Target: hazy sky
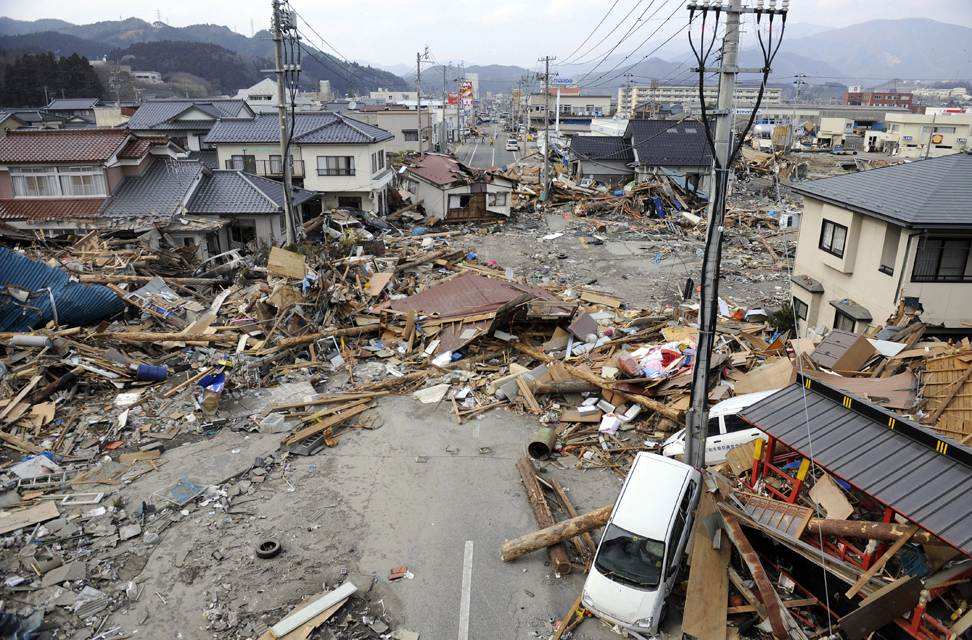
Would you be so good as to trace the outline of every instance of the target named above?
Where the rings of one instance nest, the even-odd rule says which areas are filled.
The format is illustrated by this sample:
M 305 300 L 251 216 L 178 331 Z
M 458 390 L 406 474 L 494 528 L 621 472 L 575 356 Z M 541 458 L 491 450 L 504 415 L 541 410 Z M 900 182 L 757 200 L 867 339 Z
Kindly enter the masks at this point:
M 601 19 L 615 0 L 454 0 L 440 3 L 427 0 L 291 0 L 293 5 L 329 42 L 350 59 L 387 65 L 414 64 L 416 51 L 427 45 L 438 61 L 464 60 L 468 64 L 496 63 L 535 66 L 537 57 L 548 54 L 563 58 L 574 50 Z M 217 0 L 164 2 L 145 0 L 88 0 L 80 3 L 61 0 L 0 0 L 0 14 L 19 19 L 58 18 L 79 24 L 131 16 L 154 22 L 157 8 L 163 21 L 174 26 L 202 23 L 222 24 L 247 35 L 268 25 L 270 0 Z M 797 24 L 839 27 L 876 18 L 924 17 L 972 27 L 972 0 L 791 0 L 789 20 L 797 34 Z M 632 15 L 593 54 L 607 50 L 646 7 L 643 26 L 619 47 L 614 54 L 628 54 L 671 15 L 671 18 L 636 56 L 643 55 L 688 21 L 688 11 L 677 8 L 678 0 L 638 0 L 618 0 L 611 14 L 584 49 L 594 45 L 632 9 Z M 659 55 L 671 54 L 673 45 L 684 46 L 685 36 L 677 36 Z M 314 35 L 304 28 L 313 43 Z

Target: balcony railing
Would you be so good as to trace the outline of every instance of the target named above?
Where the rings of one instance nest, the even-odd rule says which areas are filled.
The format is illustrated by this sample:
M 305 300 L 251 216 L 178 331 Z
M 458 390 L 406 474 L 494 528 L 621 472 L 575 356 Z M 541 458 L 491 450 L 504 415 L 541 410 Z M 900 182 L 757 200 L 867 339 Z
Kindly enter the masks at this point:
M 226 169 L 243 171 L 261 176 L 274 177 L 283 177 L 283 163 L 279 160 L 248 160 L 244 161 L 227 159 L 224 163 Z M 304 176 L 304 164 L 302 160 L 295 160 L 291 159 L 292 171 L 292 176 L 299 178 Z

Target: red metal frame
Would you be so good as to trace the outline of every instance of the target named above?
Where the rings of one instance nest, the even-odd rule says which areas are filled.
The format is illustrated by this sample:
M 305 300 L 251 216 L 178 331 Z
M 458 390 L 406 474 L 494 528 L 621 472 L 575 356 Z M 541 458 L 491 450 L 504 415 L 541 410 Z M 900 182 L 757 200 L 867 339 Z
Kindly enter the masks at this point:
M 771 435 L 765 445 L 761 439 L 756 441 L 749 486 L 753 490 L 759 478 L 771 475 L 782 481 L 789 491 L 783 492 L 764 482 L 764 488 L 774 497 L 790 504 L 795 503 L 809 470 L 809 459 L 803 457 L 795 478 L 776 465 L 802 456 L 795 452 L 782 454 L 778 456 L 775 453 L 777 440 Z

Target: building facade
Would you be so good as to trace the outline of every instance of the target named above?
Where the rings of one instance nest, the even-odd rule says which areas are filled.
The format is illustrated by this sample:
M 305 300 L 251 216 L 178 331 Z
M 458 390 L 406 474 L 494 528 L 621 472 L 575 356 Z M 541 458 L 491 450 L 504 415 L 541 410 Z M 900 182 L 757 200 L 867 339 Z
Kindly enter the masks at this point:
M 922 114 L 888 113 L 886 119 L 885 148 L 892 154 L 905 158 L 914 159 L 940 156 L 963 152 L 972 147 L 969 142 L 972 137 L 972 114 L 956 114 L 944 113 Z
M 913 106 L 913 94 L 909 92 L 885 91 L 846 91 L 843 96 L 843 103 L 848 105 L 865 106 L 894 107 L 899 107 L 911 110 Z
M 697 85 L 635 85 L 618 88 L 617 109 L 620 116 L 629 117 L 642 105 L 648 103 L 681 105 L 687 112 L 700 113 L 699 89 Z M 759 90 L 758 86 L 737 85 L 734 94 L 734 101 L 737 107 L 751 107 L 755 105 Z M 763 94 L 761 105 L 777 105 L 781 103 L 782 89 L 777 87 L 766 87 Z M 704 93 L 707 107 L 716 105 L 718 100 L 718 86 L 705 86 Z
M 791 287 L 794 309 L 803 336 L 810 329 L 837 329 L 862 332 L 873 326 L 884 325 L 901 303 L 921 310 L 921 319 L 929 324 L 962 331 L 972 314 L 972 297 L 968 289 L 972 284 L 972 211 L 967 204 L 972 198 L 972 155 L 963 153 L 794 184 L 793 189 L 805 197 Z

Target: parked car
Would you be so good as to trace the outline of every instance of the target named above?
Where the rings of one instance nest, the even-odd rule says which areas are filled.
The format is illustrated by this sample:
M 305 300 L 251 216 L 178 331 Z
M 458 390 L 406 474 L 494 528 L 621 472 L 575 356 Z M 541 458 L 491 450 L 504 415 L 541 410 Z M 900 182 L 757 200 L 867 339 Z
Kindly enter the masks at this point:
M 598 617 L 623 629 L 650 636 L 657 634 L 665 614 L 665 602 L 677 579 L 690 533 L 700 493 L 701 475 L 699 471 L 681 462 L 646 452 L 639 452 L 632 465 L 602 536 L 582 593 L 582 605 Z
M 752 393 L 733 397 L 718 403 L 710 409 L 705 450 L 705 466 L 724 463 L 728 451 L 737 446 L 758 439 L 767 440 L 767 436 L 761 431 L 745 422 L 736 415 L 753 404 L 775 393 L 777 389 L 768 391 Z M 675 457 L 685 455 L 685 430 L 681 429 L 662 443 L 662 454 L 667 457 Z
M 518 141 L 514 138 L 510 138 L 506 140 L 505 149 L 507 151 L 516 151 L 519 149 L 519 145 Z

